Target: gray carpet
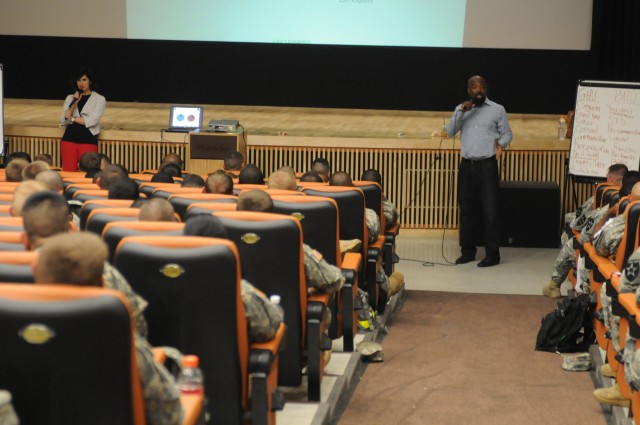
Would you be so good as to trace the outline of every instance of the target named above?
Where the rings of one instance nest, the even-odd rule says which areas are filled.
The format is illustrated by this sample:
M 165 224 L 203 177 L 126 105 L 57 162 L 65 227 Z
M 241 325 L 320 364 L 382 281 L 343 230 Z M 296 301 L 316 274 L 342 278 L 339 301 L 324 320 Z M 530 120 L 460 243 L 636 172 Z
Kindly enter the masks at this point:
M 407 291 L 407 301 L 390 328 L 383 342 L 385 359 L 383 363 L 369 365 L 339 423 L 344 425 L 411 424 L 481 424 L 503 425 L 526 424 L 560 424 L 603 425 L 605 420 L 599 404 L 592 397 L 593 385 L 588 372 L 566 372 L 561 369 L 562 358 L 555 353 L 535 352 L 534 347 L 541 318 L 555 308 L 555 301 L 541 296 L 472 294 L 417 291 Z

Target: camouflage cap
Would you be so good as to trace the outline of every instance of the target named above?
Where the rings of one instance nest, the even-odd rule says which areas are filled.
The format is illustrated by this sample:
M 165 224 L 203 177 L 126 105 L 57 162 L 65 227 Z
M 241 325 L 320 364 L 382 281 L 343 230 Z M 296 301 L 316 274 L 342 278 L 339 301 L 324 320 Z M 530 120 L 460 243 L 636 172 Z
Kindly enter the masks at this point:
M 362 341 L 356 346 L 356 350 L 364 357 L 365 357 L 370 361 L 382 361 L 383 359 L 382 346 L 376 342 L 368 341 Z
M 590 353 L 573 353 L 571 354 L 562 354 L 563 360 L 562 369 L 568 371 L 586 371 L 591 370 L 592 366 Z

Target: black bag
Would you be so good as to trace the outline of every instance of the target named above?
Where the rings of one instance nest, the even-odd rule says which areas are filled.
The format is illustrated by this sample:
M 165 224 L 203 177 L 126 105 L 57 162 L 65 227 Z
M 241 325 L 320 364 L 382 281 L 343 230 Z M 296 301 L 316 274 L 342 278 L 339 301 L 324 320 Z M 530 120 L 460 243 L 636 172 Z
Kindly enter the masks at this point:
M 559 303 L 556 310 L 546 315 L 542 320 L 541 328 L 538 333 L 535 347 L 536 351 L 561 352 L 561 353 L 576 352 L 586 352 L 595 340 L 592 315 L 589 314 L 591 309 L 590 296 L 586 294 L 581 294 L 574 298 L 566 298 Z

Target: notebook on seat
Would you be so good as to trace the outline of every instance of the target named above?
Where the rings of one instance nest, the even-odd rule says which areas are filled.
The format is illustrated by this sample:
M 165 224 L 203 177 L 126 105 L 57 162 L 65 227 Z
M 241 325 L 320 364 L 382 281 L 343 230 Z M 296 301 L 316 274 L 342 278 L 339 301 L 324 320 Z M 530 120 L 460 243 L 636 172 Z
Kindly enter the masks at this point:
M 201 127 L 203 118 L 203 107 L 195 106 L 170 106 L 170 112 L 169 127 L 164 131 L 177 132 L 187 132 L 199 129 Z

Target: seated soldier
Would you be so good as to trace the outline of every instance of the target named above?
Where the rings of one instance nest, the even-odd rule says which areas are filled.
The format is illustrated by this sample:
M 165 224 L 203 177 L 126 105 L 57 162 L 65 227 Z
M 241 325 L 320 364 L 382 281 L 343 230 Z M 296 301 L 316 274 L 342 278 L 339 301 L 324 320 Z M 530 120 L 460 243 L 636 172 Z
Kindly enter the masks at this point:
M 124 168 L 116 164 L 112 164 L 107 166 L 97 174 L 97 177 L 95 177 L 95 181 L 101 189 L 105 189 L 108 190 L 112 184 L 121 179 L 128 178 L 128 174 Z
M 183 177 L 183 179 L 181 183 L 181 187 L 185 187 L 204 188 L 205 186 L 205 182 L 203 178 L 199 175 L 195 174 L 188 174 Z
M 231 177 L 223 170 L 218 170 L 208 175 L 205 186 L 205 193 L 221 194 L 229 195 L 233 194 L 233 181 Z
M 324 182 L 321 176 L 315 171 L 308 171 L 301 176 L 300 181 L 301 182 L 309 182 L 322 183 Z
M 262 172 L 255 164 L 249 164 L 245 166 L 239 174 L 238 181 L 239 184 L 253 184 L 264 185 L 264 177 Z
M 306 244 L 303 244 L 305 274 L 308 288 L 328 293 L 338 291 L 343 285 L 345 280 L 339 268 L 326 262 L 320 253 Z M 271 198 L 265 191 L 259 190 L 249 190 L 241 194 L 238 199 L 237 208 L 238 211 L 249 211 L 269 213 L 273 211 L 273 203 Z
M 182 171 L 180 166 L 176 163 L 170 163 L 172 162 L 162 165 L 159 170 L 157 174 L 163 174 L 168 176 L 172 178 L 172 179 L 177 178 L 181 178 L 182 176 Z
M 289 190 L 293 191 L 297 190 L 297 185 L 295 176 L 295 172 L 287 168 L 283 167 L 278 170 L 274 172 L 270 175 L 268 180 L 267 185 L 269 189 Z
M 249 331 L 249 337 L 252 342 L 261 342 L 270 340 L 274 338 L 281 323 L 281 318 L 279 310 L 268 300 L 264 293 L 260 291 L 244 279 L 241 279 L 241 294 Z M 183 232 L 185 236 L 201 236 L 227 239 L 226 231 L 219 218 L 212 215 L 207 215 L 203 214 L 190 218 L 185 224 Z
M 145 202 L 144 202 L 140 208 L 139 216 L 139 220 L 144 221 L 156 221 L 175 222 L 175 211 L 169 201 L 161 198 L 152 198 Z
M 53 166 L 53 159 L 51 154 L 46 153 L 42 153 L 40 154 L 39 154 L 34 157 L 34 161 L 42 161 L 46 163 L 49 167 Z
M 595 227 L 595 232 L 592 243 L 596 252 L 600 256 L 608 257 L 615 254 L 624 234 L 626 220 L 623 213 L 613 218 L 604 217 Z M 611 302 L 610 298 L 606 295 L 606 285 L 602 285 L 601 292 L 602 310 L 604 318 L 604 322 L 611 334 L 611 341 L 616 352 L 621 352 L 619 326 L 620 317 L 613 314 Z M 629 400 L 623 397 L 616 382 L 614 386 L 597 390 L 594 394 L 601 402 L 616 405 L 629 405 Z M 630 202 L 636 201 L 640 200 L 640 182 L 636 182 L 631 190 L 629 197 Z M 621 282 L 621 290 L 627 292 L 634 285 L 626 282 Z M 634 282 L 636 277 L 625 275 L 625 279 Z M 606 374 L 609 372 L 605 369 L 601 371 Z M 633 266 L 628 269 L 633 271 Z
M 34 180 L 38 174 L 44 171 L 49 170 L 49 166 L 46 162 L 42 161 L 34 161 L 23 168 L 22 173 L 22 181 L 29 180 Z
M 316 172 L 321 178 L 324 183 L 328 182 L 330 178 L 331 174 L 331 168 L 329 162 L 324 158 L 317 158 L 313 160 L 311 170 Z
M 85 177 L 92 178 L 96 173 L 100 172 L 100 167 L 101 159 L 100 155 L 96 152 L 86 152 L 80 157 L 78 165 L 79 165 L 79 171 L 86 172 Z
M 106 245 L 98 236 L 88 232 L 82 232 L 73 234 L 59 234 L 51 237 L 40 247 L 39 252 L 34 268 L 34 276 L 36 284 L 63 284 L 83 286 L 102 286 L 102 278 L 104 271 L 104 266 L 108 257 L 108 250 Z M 165 368 L 154 360 L 150 345 L 138 332 L 134 332 L 136 357 L 141 384 L 145 407 L 145 415 L 147 423 L 151 425 L 158 425 L 181 424 L 183 414 L 180 402 L 180 395 L 174 379 Z
M 62 195 L 49 191 L 42 191 L 29 196 L 23 205 L 22 212 L 24 229 L 25 233 L 23 239 L 26 250 L 37 250 L 50 237 L 62 233 L 67 234 L 76 228 L 72 223 L 68 204 Z M 103 278 L 104 286 L 122 292 L 128 299 L 133 311 L 136 328 L 139 334 L 146 338 L 147 334 L 147 324 L 143 314 L 148 303 L 133 291 L 124 277 L 112 266 L 107 261 L 104 265 Z
M 159 172 L 155 174 L 151 177 L 151 182 L 156 183 L 174 183 L 174 180 L 172 176 L 164 172 Z
M 237 151 L 229 151 L 225 156 L 223 160 L 223 164 L 224 171 L 230 172 L 231 174 L 236 175 L 243 169 L 244 159 L 241 153 Z
M 108 191 L 108 199 L 134 200 L 134 201 L 139 199 L 139 189 L 138 185 L 135 180 L 131 179 L 127 177 L 124 177 L 117 180 L 110 184 Z
M 25 160 L 20 158 L 12 159 L 6 166 L 5 171 L 5 178 L 7 182 L 19 182 L 23 180 L 22 174 L 22 170 L 30 163 Z
M 22 217 L 22 212 L 23 206 L 28 197 L 37 192 L 46 191 L 49 189 L 41 183 L 33 180 L 28 180 L 20 183 L 15 189 L 13 195 L 13 201 L 9 211 L 10 215 L 16 217 Z
M 375 242 L 378 238 L 380 234 L 380 219 L 376 213 L 376 212 L 369 208 L 365 208 L 366 216 L 366 225 L 368 230 L 369 242 Z M 340 171 L 331 175 L 329 182 L 329 186 L 341 186 L 354 187 L 353 181 L 348 173 Z
M 543 295 L 556 299 L 561 297 L 560 287 L 567 277 L 571 269 L 576 268 L 575 259 L 574 236 L 569 237 L 563 237 L 564 242 L 559 253 L 554 263 L 550 282 L 542 289 Z M 581 232 L 581 241 L 588 239 L 589 235 L 593 233 L 593 227 L 604 215 L 608 213 L 609 206 L 605 205 L 597 209 L 593 210 L 593 197 L 576 211 L 575 216 L 568 216 L 570 228 Z M 623 184 L 620 193 L 621 197 L 626 196 L 629 192 L 633 184 L 634 174 L 625 173 L 623 174 L 609 172 L 607 178 L 615 185 Z M 587 292 L 586 288 L 580 288 L 585 285 L 588 278 L 587 274 L 582 273 L 579 277 L 582 283 L 578 289 Z M 624 170 L 623 168 L 611 166 L 616 170 Z
M 378 273 L 377 280 L 380 284 L 382 289 L 387 293 L 388 297 L 390 297 L 401 290 L 404 286 L 404 273 L 397 271 L 392 273 L 388 278 L 384 272 L 380 271 Z M 366 224 L 369 236 L 369 242 L 375 242 L 378 238 L 380 234 L 380 220 L 376 212 L 369 208 L 366 208 Z M 355 187 L 351 178 L 346 172 L 340 171 L 331 175 L 329 182 L 330 186 L 340 186 Z
M 57 192 L 61 192 L 64 188 L 64 183 L 62 178 L 58 172 L 52 170 L 48 170 L 40 173 L 35 177 L 35 181 L 39 182 L 43 184 L 50 190 Z
M 384 194 L 381 196 L 383 197 L 382 201 L 383 213 L 385 217 L 386 221 L 386 230 L 396 225 L 398 221 L 399 215 L 397 210 L 395 206 L 388 200 Z M 368 169 L 362 174 L 361 180 L 375 182 L 379 184 L 382 189 L 382 179 L 381 175 L 377 170 L 373 169 Z
M 163 158 L 159 167 L 158 168 L 159 172 L 166 164 L 172 164 L 177 165 L 178 169 L 182 171 L 183 163 L 181 158 L 178 154 L 174 153 L 167 153 Z

